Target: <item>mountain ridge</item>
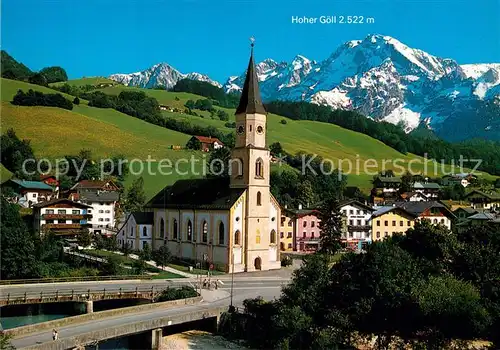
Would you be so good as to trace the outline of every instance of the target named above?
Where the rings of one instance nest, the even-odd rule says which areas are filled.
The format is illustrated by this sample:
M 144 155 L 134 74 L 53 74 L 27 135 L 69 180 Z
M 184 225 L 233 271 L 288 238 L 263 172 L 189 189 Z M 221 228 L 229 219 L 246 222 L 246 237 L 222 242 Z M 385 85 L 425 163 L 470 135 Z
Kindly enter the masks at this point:
M 360 40 L 348 41 L 338 47 L 323 61 L 312 60 L 301 54 L 295 56 L 291 62 L 280 62 L 268 58 L 256 64 L 257 75 L 260 82 L 260 90 L 264 101 L 282 100 L 291 101 L 302 101 L 329 106 L 336 109 L 353 110 L 377 121 L 386 121 L 401 125 L 407 133 L 423 124 L 435 131 L 439 136 L 451 141 L 458 141 L 472 137 L 479 137 L 500 140 L 500 63 L 488 63 L 460 65 L 453 59 L 434 56 L 422 50 L 409 47 L 393 37 L 375 34 Z M 183 74 L 163 62 L 165 73 L 155 74 L 156 65 L 147 70 L 126 75 L 116 74 L 109 77 L 129 86 L 148 87 L 163 85 L 169 88 L 182 78 L 188 78 L 209 82 L 218 87 L 222 86 L 225 92 L 240 92 L 244 81 L 244 73 L 229 77 L 223 86 L 206 76 L 195 73 Z M 158 79 L 163 75 L 166 79 Z

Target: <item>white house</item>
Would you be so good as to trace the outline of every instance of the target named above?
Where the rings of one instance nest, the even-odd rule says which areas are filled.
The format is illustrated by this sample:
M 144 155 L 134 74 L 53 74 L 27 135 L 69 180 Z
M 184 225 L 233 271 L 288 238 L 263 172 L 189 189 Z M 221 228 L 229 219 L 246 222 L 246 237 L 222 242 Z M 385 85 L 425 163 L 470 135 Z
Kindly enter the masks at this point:
M 56 198 L 56 194 L 51 186 L 39 181 L 30 181 L 14 179 L 11 179 L 2 184 L 2 188 L 12 188 L 14 197 L 9 198 L 12 202 L 16 203 L 23 207 L 29 208 L 36 204 L 54 199 Z
M 349 246 L 360 248 L 371 241 L 371 226 L 370 219 L 374 210 L 373 208 L 356 200 L 350 199 L 339 202 L 339 204 L 341 213 L 346 217 L 347 227 L 347 232 L 343 238 L 343 240 Z
M 96 234 L 103 234 L 108 235 L 116 233 L 115 216 L 116 206 L 118 205 L 119 199 L 118 187 L 111 181 L 91 180 L 82 180 L 72 188 L 69 198 L 87 205 L 91 206 L 92 219 L 90 221 L 91 227 L 91 231 Z
M 127 216 L 127 218 L 125 222 L 118 232 L 117 237 L 118 244 L 123 247 L 126 243 L 132 250 L 142 250 L 147 244 L 152 248 L 153 244 L 152 240 L 153 238 L 154 212 L 133 212 Z
M 89 212 L 91 207 L 80 203 L 74 202 L 68 199 L 54 199 L 54 200 L 38 203 L 33 205 L 33 209 L 34 227 L 35 231 L 42 233 L 49 231 L 53 232 L 57 235 L 73 236 L 77 236 L 78 234 L 88 230 L 89 224 L 92 214 Z
M 425 202 L 401 202 L 394 204 L 398 207 L 401 208 L 415 216 L 417 220 L 429 220 L 432 224 L 436 225 L 440 224 L 451 230 L 453 220 L 455 219 L 455 215 L 444 205 L 439 202 L 435 201 L 429 201 Z

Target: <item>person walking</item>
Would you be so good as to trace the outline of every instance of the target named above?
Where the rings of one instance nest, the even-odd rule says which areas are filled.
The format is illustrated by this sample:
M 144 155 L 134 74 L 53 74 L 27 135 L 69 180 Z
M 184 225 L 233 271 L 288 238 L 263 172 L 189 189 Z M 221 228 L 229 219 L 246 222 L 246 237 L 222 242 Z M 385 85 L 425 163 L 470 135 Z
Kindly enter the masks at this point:
M 52 337 L 54 341 L 57 340 L 58 340 L 58 332 L 55 328 L 54 330 L 53 328 Z

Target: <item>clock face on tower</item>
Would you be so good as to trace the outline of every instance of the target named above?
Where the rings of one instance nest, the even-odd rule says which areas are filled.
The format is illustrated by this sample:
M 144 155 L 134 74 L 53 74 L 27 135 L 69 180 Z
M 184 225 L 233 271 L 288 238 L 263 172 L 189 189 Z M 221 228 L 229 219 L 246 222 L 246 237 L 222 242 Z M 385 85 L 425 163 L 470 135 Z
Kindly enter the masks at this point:
M 242 135 L 244 132 L 244 127 L 243 125 L 239 125 L 237 131 L 238 134 Z
M 258 134 L 262 134 L 263 132 L 263 127 L 259 125 L 257 128 L 257 132 Z

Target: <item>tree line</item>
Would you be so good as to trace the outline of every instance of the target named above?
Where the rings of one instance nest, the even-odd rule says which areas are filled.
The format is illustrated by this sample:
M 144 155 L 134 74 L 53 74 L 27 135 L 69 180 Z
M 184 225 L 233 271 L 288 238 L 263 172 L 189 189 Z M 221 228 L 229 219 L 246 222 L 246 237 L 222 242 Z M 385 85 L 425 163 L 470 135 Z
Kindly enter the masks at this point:
M 297 120 L 309 120 L 335 124 L 347 129 L 363 133 L 380 141 L 404 154 L 411 153 L 437 160 L 443 160 L 448 163 L 458 161 L 461 155 L 467 159 L 481 159 L 482 163 L 479 169 L 500 176 L 500 142 L 476 139 L 456 143 L 452 143 L 433 137 L 430 131 L 424 133 L 418 130 L 409 134 L 405 133 L 401 126 L 385 122 L 377 122 L 354 111 L 333 110 L 329 107 L 303 102 L 274 101 L 265 104 L 267 111 Z M 473 162 L 465 165 L 474 166 Z
M 206 97 L 214 101 L 214 104 L 226 108 L 236 108 L 239 103 L 240 95 L 232 93 L 226 94 L 222 88 L 213 85 L 207 82 L 189 79 L 180 79 L 176 84 L 170 91 L 177 92 L 187 92 Z
M 69 110 L 73 110 L 73 102 L 67 99 L 58 93 L 52 94 L 45 94 L 41 92 L 30 89 L 26 93 L 20 89 L 13 98 L 12 104 L 16 105 L 25 106 L 38 106 L 57 107 Z

